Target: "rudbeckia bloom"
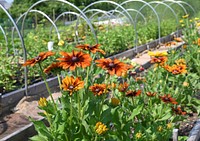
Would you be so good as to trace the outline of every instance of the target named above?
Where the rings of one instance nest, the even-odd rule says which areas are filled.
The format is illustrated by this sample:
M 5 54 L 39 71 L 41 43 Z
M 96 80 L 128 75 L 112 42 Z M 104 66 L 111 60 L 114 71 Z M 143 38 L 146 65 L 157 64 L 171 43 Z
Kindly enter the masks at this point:
M 38 102 L 38 105 L 41 107 L 46 107 L 48 102 L 47 102 L 46 98 L 43 97 L 42 96 Z
M 26 61 L 23 65 L 23 66 L 27 66 L 30 65 L 31 67 L 35 65 L 35 64 L 43 61 L 49 57 L 50 56 L 54 55 L 55 54 L 51 51 L 47 51 L 49 52 L 42 52 L 36 57 L 32 59 Z
M 54 72 L 60 72 L 61 69 L 60 62 L 56 62 L 58 63 L 52 63 L 51 65 L 44 69 L 45 74 L 46 73 L 50 73 L 51 71 Z
M 150 62 L 153 63 L 159 64 L 162 65 L 166 62 L 167 62 L 168 58 L 164 56 L 162 57 L 152 57 Z
M 94 84 L 94 85 L 89 87 L 89 89 L 93 92 L 95 96 L 98 95 L 99 96 L 106 93 L 107 88 L 106 84 Z
M 59 53 L 64 57 L 62 58 L 58 58 L 56 59 L 60 61 L 60 66 L 64 69 L 70 69 L 71 71 L 75 70 L 76 67 L 80 67 L 85 68 L 89 66 L 90 66 L 90 64 L 92 60 L 92 59 L 89 54 L 85 54 L 82 52 L 77 52 L 73 51 L 72 53 L 67 53 L 62 51 L 62 52 Z
M 126 91 L 126 96 L 129 97 L 135 97 L 140 95 L 141 94 L 141 90 L 133 91 L 132 90 L 127 92 Z
M 148 54 L 149 56 L 154 57 L 158 57 L 167 56 L 169 54 L 165 51 L 161 52 L 153 52 L 149 51 Z
M 159 96 L 159 98 L 165 103 L 178 104 L 178 102 L 175 102 L 177 101 L 173 98 L 172 98 L 170 94 L 162 96 Z
M 185 65 L 186 63 L 185 59 L 179 59 L 174 62 L 178 65 Z
M 90 46 L 89 44 L 86 44 L 82 45 L 77 45 L 76 48 L 78 48 L 89 51 L 93 53 L 99 52 L 103 54 L 103 55 L 107 54 L 101 49 L 99 49 L 100 45 L 101 44 L 97 44 L 93 46 Z
M 178 42 L 182 42 L 183 41 L 182 38 L 178 37 L 173 39 Z
M 174 73 L 174 75 L 187 73 L 186 67 L 187 69 L 186 65 L 179 64 L 181 65 L 173 65 L 170 70 L 173 75 Z
M 128 70 L 127 64 L 124 63 L 119 61 L 118 59 L 111 60 L 110 58 L 106 59 L 101 59 L 94 61 L 99 64 L 96 65 L 100 67 L 103 69 L 107 70 L 110 75 L 112 75 L 116 74 L 118 76 L 122 76 L 122 74 Z
M 71 96 L 73 92 L 76 91 L 77 91 L 83 88 L 84 86 L 84 81 L 81 81 L 79 77 L 78 78 L 74 78 L 73 76 L 68 77 L 67 75 L 62 81 L 62 83 L 61 87 L 62 87 L 64 91 L 69 91 Z
M 129 84 L 126 82 L 122 83 L 120 83 L 118 87 L 118 90 L 121 92 L 126 92 L 126 91 L 128 88 Z
M 95 126 L 95 132 L 100 135 L 104 134 L 104 132 L 105 134 L 108 129 L 106 125 L 101 122 L 97 122 Z
M 58 46 L 63 46 L 64 45 L 64 41 L 62 40 L 61 39 L 58 43 Z
M 198 46 L 200 46 L 200 38 L 198 38 Z
M 172 107 L 173 112 L 174 112 L 178 115 L 186 115 L 186 112 L 183 111 L 180 106 L 176 108 L 174 108 Z
M 135 134 L 136 139 L 140 139 L 142 137 L 142 133 L 140 132 L 139 132 Z
M 187 15 L 182 16 L 182 18 L 188 18 L 189 16 L 189 14 L 185 14 Z
M 158 93 L 154 92 L 146 92 L 146 95 L 149 97 L 153 97 Z
M 112 105 L 114 106 L 118 106 L 120 104 L 120 100 L 116 98 L 112 97 L 111 100 Z

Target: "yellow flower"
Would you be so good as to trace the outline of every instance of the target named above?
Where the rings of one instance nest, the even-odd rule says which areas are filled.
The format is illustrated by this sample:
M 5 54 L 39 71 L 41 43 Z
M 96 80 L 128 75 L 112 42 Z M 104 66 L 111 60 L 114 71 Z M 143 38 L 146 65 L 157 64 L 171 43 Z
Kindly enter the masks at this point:
M 196 21 L 200 19 L 196 17 L 194 20 Z
M 200 22 L 195 25 L 198 27 L 200 27 Z
M 174 62 L 178 65 L 186 65 L 186 63 L 185 59 L 179 59 Z
M 60 40 L 58 44 L 58 46 L 63 46 L 64 45 L 64 41 L 62 40 Z
M 111 102 L 113 106 L 118 106 L 120 102 L 120 100 L 116 98 L 112 97 L 114 98 L 111 98 Z
M 182 16 L 182 18 L 188 18 L 189 16 L 189 14 L 185 14 L 187 15 Z
M 95 130 L 97 134 L 101 135 L 105 133 L 108 129 L 106 126 L 106 125 L 101 122 L 97 122 L 95 126 Z
M 167 56 L 168 54 L 166 51 L 162 52 L 153 52 L 149 51 L 148 54 L 150 56 L 158 57 Z
M 180 25 L 183 27 L 186 25 L 182 24 Z
M 39 36 L 35 36 L 33 37 L 36 42 L 38 38 L 38 37 Z
M 142 133 L 139 131 L 140 132 L 136 133 L 135 137 L 137 138 L 135 139 L 140 139 L 142 137 Z
M 192 22 L 194 21 L 190 19 L 189 21 Z
M 183 23 L 183 20 L 178 21 L 181 23 Z
M 157 130 L 160 132 L 162 132 L 163 129 L 162 126 L 158 126 Z
M 184 49 L 188 48 L 186 47 L 188 46 L 184 44 L 182 47 Z
M 47 106 L 48 101 L 45 99 L 47 98 L 41 97 L 39 101 L 38 100 L 38 104 L 40 107 L 44 107 Z
M 167 124 L 167 129 L 171 129 L 172 127 L 172 123 L 171 122 Z
M 190 86 L 189 85 L 189 83 L 187 82 L 183 82 L 183 86 L 186 87 Z

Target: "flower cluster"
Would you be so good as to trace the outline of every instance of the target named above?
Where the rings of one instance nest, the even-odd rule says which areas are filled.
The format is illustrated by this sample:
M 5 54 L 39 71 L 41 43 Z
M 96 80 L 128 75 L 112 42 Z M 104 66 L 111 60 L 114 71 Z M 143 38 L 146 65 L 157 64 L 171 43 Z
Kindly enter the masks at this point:
M 105 133 L 106 133 L 106 132 L 108 129 L 106 125 L 101 122 L 97 122 L 95 126 L 95 130 L 97 134 L 101 135 Z

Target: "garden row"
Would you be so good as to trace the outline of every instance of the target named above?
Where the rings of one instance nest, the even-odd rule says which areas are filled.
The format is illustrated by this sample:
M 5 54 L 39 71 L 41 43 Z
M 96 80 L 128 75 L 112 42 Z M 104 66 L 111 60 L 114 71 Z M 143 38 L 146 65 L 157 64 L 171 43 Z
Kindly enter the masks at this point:
M 1 71 L 0 92 L 4 94 L 10 91 L 25 87 L 26 90 L 28 84 L 32 84 L 41 80 L 40 74 L 38 74 L 38 70 L 30 68 L 28 72 L 28 80 L 27 77 L 27 70 L 25 70 L 20 66 L 26 60 L 27 56 L 31 58 L 39 53 L 48 49 L 60 52 L 60 50 L 71 51 L 74 47 L 75 44 L 82 44 L 86 43 L 93 45 L 97 43 L 101 43 L 101 48 L 107 53 L 102 56 L 107 57 L 134 47 L 137 54 L 137 47 L 142 44 L 144 44 L 167 35 L 185 26 L 183 23 L 179 24 L 180 16 L 175 14 L 184 11 L 182 15 L 187 14 L 188 9 L 193 11 L 194 10 L 191 6 L 187 7 L 188 3 L 182 2 L 179 3 L 175 2 L 152 2 L 138 1 L 130 0 L 132 1 L 127 1 L 120 4 L 110 1 L 105 2 L 105 1 L 94 2 L 82 10 L 78 9 L 78 12 L 63 11 L 63 13 L 57 14 L 58 16 L 53 22 L 44 12 L 37 10 L 32 10 L 32 8 L 43 2 L 41 1 L 33 5 L 26 13 L 22 14 L 16 22 L 21 28 L 23 38 L 18 38 L 18 35 L 14 32 L 16 28 L 9 31 L 2 36 L 1 49 Z M 25 26 L 24 21 L 28 20 L 27 16 L 35 16 L 35 14 L 44 18 L 34 29 L 24 29 Z M 100 4 L 106 4 L 114 6 L 114 10 L 106 11 L 99 9 L 95 9 L 95 6 Z M 68 22 L 69 25 L 63 26 L 59 20 L 62 16 L 73 17 L 72 19 L 79 19 L 77 20 Z M 163 14 L 158 13 L 165 8 Z M 72 5 L 67 2 L 62 2 L 68 5 Z M 77 9 L 73 4 L 71 7 Z M 152 11 L 147 13 L 145 10 Z M 13 37 L 10 39 L 7 37 L 9 36 Z M 49 45 L 54 42 L 53 46 Z M 5 27 L 6 29 L 10 29 L 9 27 Z M 128 3 L 132 6 L 127 6 Z M 80 17 L 79 13 L 83 14 Z M 133 6 L 137 4 L 137 7 Z M 176 11 L 177 8 L 179 12 Z

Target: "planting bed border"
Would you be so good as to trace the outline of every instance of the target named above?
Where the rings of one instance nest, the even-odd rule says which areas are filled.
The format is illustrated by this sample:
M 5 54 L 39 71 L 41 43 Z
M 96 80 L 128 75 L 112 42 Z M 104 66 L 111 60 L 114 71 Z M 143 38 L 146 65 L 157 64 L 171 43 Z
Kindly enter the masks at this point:
M 16 106 L 17 103 L 24 97 L 25 93 L 25 88 L 18 90 L 5 94 L 2 97 L 0 94 L 0 104 L 2 108 L 2 113 L 1 111 L 0 115 L 9 111 Z M 33 123 L 31 123 L 14 132 L 11 134 L 1 139 L 0 141 L 16 141 L 18 140 L 27 141 L 29 137 L 34 135 L 35 134 L 36 134 Z M 47 94 L 45 84 L 43 81 L 32 85 L 28 87 L 28 94 L 29 96 L 38 95 L 42 95 L 40 96 Z M 195 126 L 193 128 L 190 132 L 189 139 L 186 141 L 198 141 L 200 138 L 200 120 L 199 118 L 196 122 Z M 110 59 L 123 57 L 130 58 L 134 58 L 137 54 L 134 48 L 109 57 Z M 159 39 L 158 39 L 143 45 L 139 46 L 138 49 L 138 53 L 143 52 L 143 51 L 157 47 L 159 44 Z M 59 90 L 57 77 L 55 77 L 47 80 L 48 83 L 51 90 L 55 92 Z M 169 35 L 161 38 L 160 41 L 161 43 L 165 43 L 173 40 L 173 35 Z M 142 65 L 146 69 L 150 67 L 151 66 L 150 62 L 148 62 Z M 181 48 L 182 44 L 178 46 L 177 45 L 176 49 Z M 44 121 L 44 118 L 39 119 Z M 180 32 L 179 34 L 180 36 L 181 31 L 177 31 Z M 174 140 L 172 141 L 177 141 L 175 140 Z
M 0 111 L 0 116 L 10 112 L 17 104 L 25 95 L 25 88 L 23 88 L 9 93 L 3 94 L 5 95 L 0 95 L 0 107 L 1 113 Z M 37 83 L 36 83 L 32 85 L 28 86 L 28 96 L 38 95 L 41 96 L 48 94 L 44 81 L 42 81 Z M 57 77 L 52 77 L 54 78 L 49 78 L 47 81 L 50 88 L 52 92 L 58 92 L 59 90 L 59 86 L 58 88 L 59 83 L 58 82 Z

